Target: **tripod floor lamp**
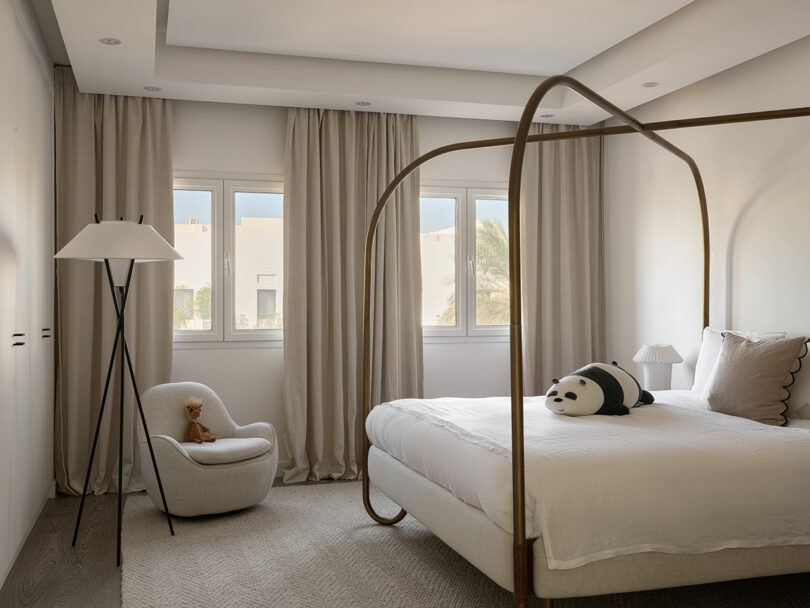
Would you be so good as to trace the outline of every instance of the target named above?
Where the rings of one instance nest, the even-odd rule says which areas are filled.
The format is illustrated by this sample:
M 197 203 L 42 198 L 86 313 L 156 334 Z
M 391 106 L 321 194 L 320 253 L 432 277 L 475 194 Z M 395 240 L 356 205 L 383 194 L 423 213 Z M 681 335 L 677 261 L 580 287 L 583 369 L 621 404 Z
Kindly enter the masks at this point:
M 123 429 L 124 411 L 125 363 L 128 369 L 141 421 L 146 438 L 171 535 L 175 535 L 143 410 L 125 334 L 125 310 L 135 263 L 179 260 L 183 257 L 151 226 L 143 223 L 143 215 L 137 223 L 130 221 L 100 221 L 96 214 L 95 222 L 88 225 L 54 256 L 58 259 L 77 259 L 104 263 L 117 319 L 117 326 L 105 382 L 93 441 L 73 537 L 72 546 L 76 543 L 106 402 L 114 367 L 117 351 L 119 363 L 119 420 L 117 514 L 117 566 L 121 564 Z

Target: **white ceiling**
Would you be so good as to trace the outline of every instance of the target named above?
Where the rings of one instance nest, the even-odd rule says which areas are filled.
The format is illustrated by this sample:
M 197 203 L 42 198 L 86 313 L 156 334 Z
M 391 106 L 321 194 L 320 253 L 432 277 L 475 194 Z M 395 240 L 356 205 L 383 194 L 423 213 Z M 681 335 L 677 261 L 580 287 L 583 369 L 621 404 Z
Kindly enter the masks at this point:
M 54 12 L 81 91 L 271 105 L 355 109 L 357 100 L 372 102 L 367 110 L 516 121 L 532 90 L 548 75 L 567 72 L 627 110 L 810 34 L 810 3 L 806 0 L 403 0 L 297 0 L 52 0 Z M 569 91 L 557 90 L 545 99 L 538 114 L 554 114 L 544 121 L 591 125 L 607 115 Z M 103 46 L 97 40 L 102 37 L 120 37 L 121 46 Z M 161 86 L 162 92 L 148 93 L 143 86 Z M 641 87 L 648 80 L 662 83 L 656 88 Z
M 483 0 L 442 1 L 432 0 L 311 0 L 298 2 L 257 0 L 170 0 L 166 44 L 200 48 L 375 62 L 537 75 L 563 73 L 688 4 L 693 0 L 515 0 L 505 1 Z

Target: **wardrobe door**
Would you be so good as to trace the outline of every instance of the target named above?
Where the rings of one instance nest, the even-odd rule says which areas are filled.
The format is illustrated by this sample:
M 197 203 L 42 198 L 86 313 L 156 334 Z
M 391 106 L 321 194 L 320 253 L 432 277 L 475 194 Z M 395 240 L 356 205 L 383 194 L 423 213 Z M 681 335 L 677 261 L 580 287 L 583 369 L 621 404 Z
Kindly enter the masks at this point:
M 29 409 L 30 413 L 29 476 L 34 510 L 38 507 L 42 496 L 49 491 L 53 474 L 54 332 L 53 316 L 54 312 L 53 289 L 54 284 L 53 237 L 54 228 L 53 187 L 52 98 L 49 82 L 45 79 L 33 54 L 29 54 L 29 93 L 30 105 L 29 126 L 30 166 L 34 168 L 30 176 L 28 199 L 28 240 L 30 249 L 28 253 L 30 314 L 29 323 Z
M 14 251 L 9 237 L 14 220 L 14 216 L 9 189 L 11 181 L 8 177 L 10 158 L 5 134 L 0 129 L 0 428 L 13 432 L 16 393 L 15 382 L 15 361 L 19 347 L 12 346 L 18 341 L 11 335 L 15 332 L 16 276 L 16 261 Z M 0 441 L 0 568 L 5 567 L 11 558 L 10 552 L 13 545 L 11 515 L 12 510 L 11 481 L 13 473 L 10 465 L 14 441 Z M 0 85 L 0 113 L 4 110 L 4 87 Z M 0 53 L 2 48 L 0 41 Z
M 16 526 L 27 521 L 29 512 L 36 511 L 38 505 L 34 505 L 32 484 L 28 480 L 28 466 L 31 437 L 30 400 L 31 302 L 30 298 L 31 266 L 30 215 L 33 204 L 31 197 L 32 174 L 35 170 L 32 161 L 30 134 L 30 81 L 28 44 L 19 28 L 15 28 L 14 43 L 14 141 L 15 183 L 14 187 L 15 223 L 12 239 L 16 260 L 15 333 L 22 334 L 16 337 L 21 344 L 15 348 L 15 386 L 14 423 L 12 427 L 16 437 L 16 448 L 12 454 L 13 472 L 11 491 L 14 497 L 13 520 Z M 27 529 L 15 529 L 15 545 L 20 543 Z
M 7 433 L 15 433 L 16 369 L 15 362 L 19 348 L 12 345 L 18 341 L 12 335 L 16 331 L 17 265 L 13 236 L 16 225 L 16 206 L 14 186 L 16 177 L 14 121 L 9 119 L 16 111 L 14 84 L 16 73 L 13 61 L 6 59 L 15 57 L 15 18 L 9 3 L 0 2 L 0 57 L 5 58 L 0 63 L 0 426 Z M 13 499 L 11 489 L 13 474 L 11 463 L 16 440 L 7 438 L 0 442 L 0 575 L 9 567 L 16 545 L 12 515 Z

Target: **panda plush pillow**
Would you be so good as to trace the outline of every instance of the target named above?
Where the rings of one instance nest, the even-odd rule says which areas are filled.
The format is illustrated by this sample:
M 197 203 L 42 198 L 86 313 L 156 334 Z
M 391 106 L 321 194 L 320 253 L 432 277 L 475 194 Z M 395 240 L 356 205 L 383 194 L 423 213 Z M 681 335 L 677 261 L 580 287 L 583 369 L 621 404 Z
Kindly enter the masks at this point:
M 554 413 L 569 416 L 579 416 L 595 414 L 614 415 L 627 415 L 630 409 L 638 405 L 653 403 L 654 397 L 647 391 L 642 389 L 634 377 L 615 363 L 593 363 L 582 368 L 559 380 L 555 379 L 546 394 L 546 407 Z

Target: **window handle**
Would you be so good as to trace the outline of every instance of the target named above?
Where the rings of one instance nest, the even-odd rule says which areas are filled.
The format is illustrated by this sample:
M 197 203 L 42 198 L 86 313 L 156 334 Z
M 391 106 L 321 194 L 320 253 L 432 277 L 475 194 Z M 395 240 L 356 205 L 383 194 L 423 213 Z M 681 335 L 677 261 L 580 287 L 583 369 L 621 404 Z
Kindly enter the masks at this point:
M 467 262 L 468 266 L 469 273 L 474 276 L 476 272 L 476 267 L 475 262 L 472 256 L 468 256 Z
M 230 257 L 229 255 L 226 255 L 224 261 L 225 268 L 225 272 L 227 276 L 230 276 L 231 272 L 231 268 Z

